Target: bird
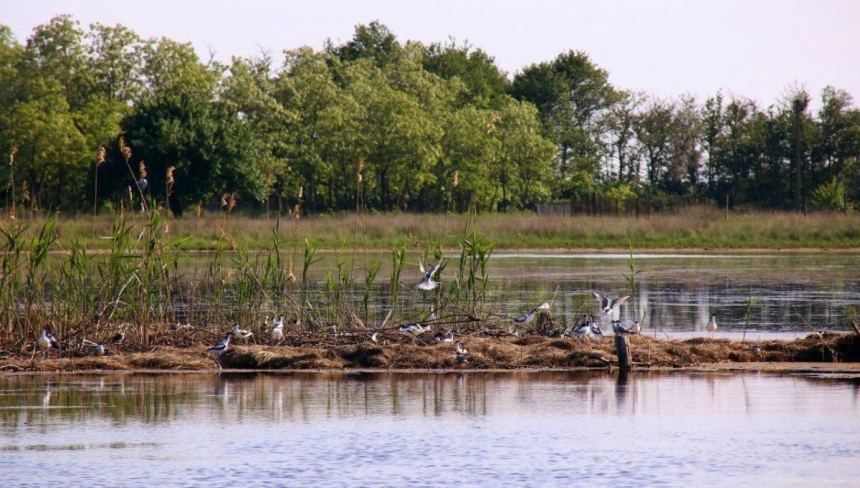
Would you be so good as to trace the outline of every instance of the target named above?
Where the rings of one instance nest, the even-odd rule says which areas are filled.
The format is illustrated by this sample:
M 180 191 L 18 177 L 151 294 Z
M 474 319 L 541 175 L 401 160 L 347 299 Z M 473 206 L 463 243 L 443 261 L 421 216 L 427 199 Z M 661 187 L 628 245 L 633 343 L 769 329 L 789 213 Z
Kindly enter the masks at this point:
M 279 343 L 283 340 L 284 315 L 280 315 L 278 320 L 276 322 L 273 318 L 273 325 L 271 331 L 271 338 Z
M 717 330 L 716 315 L 714 314 L 713 313 L 706 327 L 706 331 L 712 334 Z
M 438 270 L 442 263 L 441 259 L 438 263 L 428 270 L 425 270 L 424 264 L 419 258 L 419 268 L 423 275 L 423 281 L 415 287 L 422 290 L 431 290 L 439 286 L 439 283 L 433 280 L 432 277 Z
M 148 187 L 148 180 L 144 177 L 138 181 L 138 182 L 140 189 L 141 192 L 145 192 Z
M 604 334 L 602 330 L 596 323 L 593 319 L 593 316 L 589 316 L 588 322 L 590 323 L 591 333 L 598 336 L 604 336 Z
M 570 332 L 570 336 L 577 338 L 586 337 L 587 339 L 591 331 L 591 325 L 587 321 L 583 322 L 577 327 Z
M 55 337 L 49 333 L 47 333 L 46 329 L 42 329 L 42 333 L 38 340 L 38 345 L 42 348 L 45 353 L 46 358 L 49 354 L 51 349 L 58 350 L 60 349 L 59 343 Z
M 440 335 L 442 334 L 437 335 L 436 340 L 438 342 L 445 343 L 454 341 L 454 333 L 451 331 L 444 335 Z
M 641 332 L 641 328 L 640 321 L 636 320 L 634 325 L 630 330 L 631 335 L 632 334 L 638 334 Z
M 755 354 L 757 354 L 761 352 L 761 350 L 760 346 L 753 346 L 749 348 L 744 349 L 746 350 L 745 351 L 751 352 Z
M 402 334 L 406 335 L 411 336 L 414 342 L 419 335 L 431 329 L 430 325 L 425 326 L 415 323 L 403 326 L 400 326 L 399 330 Z
M 254 333 L 248 330 L 241 329 L 238 324 L 234 324 L 234 327 L 232 331 L 232 335 L 238 339 L 244 340 L 251 337 Z
M 616 320 L 618 321 L 613 321 L 612 324 L 613 332 L 617 335 L 626 335 L 631 334 L 631 330 L 628 329 L 622 326 L 620 320 Z
M 219 369 L 222 369 L 220 362 L 220 357 L 226 350 L 232 337 L 234 336 L 233 332 L 229 332 L 223 341 L 212 347 L 206 350 L 206 353 L 214 357 L 214 359 L 218 365 Z
M 592 292 L 594 298 L 600 302 L 601 315 L 604 317 L 608 317 L 624 303 L 630 296 L 619 297 L 614 299 L 610 301 L 608 297 L 605 297 L 600 294 L 596 292 Z
M 426 319 L 427 322 L 432 322 L 438 319 L 437 318 L 437 317 L 434 310 L 432 308 L 429 310 L 429 314 Z
M 124 329 L 118 333 L 114 336 L 112 337 L 111 342 L 113 344 L 119 344 L 124 340 L 125 334 L 125 329 Z
M 537 308 L 536 306 L 536 310 L 541 310 L 541 311 L 550 309 L 550 305 L 549 302 L 545 301 L 543 301 Z
M 374 332 L 370 337 L 370 340 L 375 343 L 378 343 L 378 332 Z
M 467 357 L 457 352 L 455 352 L 455 358 L 458 363 L 463 363 L 468 362 L 468 361 Z
M 468 354 L 468 350 L 464 347 L 463 347 L 459 341 L 455 341 L 455 350 L 458 355 L 464 355 Z
M 525 325 L 532 321 L 537 313 L 537 309 L 533 309 L 532 311 L 527 314 L 522 315 L 514 319 L 513 318 L 513 322 L 518 325 Z
M 105 349 L 103 345 L 98 343 L 92 354 L 96 356 L 103 356 L 105 353 Z

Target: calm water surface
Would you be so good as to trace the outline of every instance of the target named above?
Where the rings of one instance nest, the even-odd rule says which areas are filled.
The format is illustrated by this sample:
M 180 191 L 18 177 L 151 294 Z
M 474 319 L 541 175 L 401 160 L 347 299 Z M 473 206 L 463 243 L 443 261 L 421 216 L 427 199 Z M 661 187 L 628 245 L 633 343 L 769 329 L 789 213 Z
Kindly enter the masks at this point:
M 357 374 L 134 374 L 91 376 L 0 376 L 0 471 L 5 486 L 120 486 L 190 485 L 289 486 L 694 486 L 857 486 L 860 472 L 860 379 L 851 375 L 814 376 L 743 373 L 634 373 L 624 377 L 604 372 Z

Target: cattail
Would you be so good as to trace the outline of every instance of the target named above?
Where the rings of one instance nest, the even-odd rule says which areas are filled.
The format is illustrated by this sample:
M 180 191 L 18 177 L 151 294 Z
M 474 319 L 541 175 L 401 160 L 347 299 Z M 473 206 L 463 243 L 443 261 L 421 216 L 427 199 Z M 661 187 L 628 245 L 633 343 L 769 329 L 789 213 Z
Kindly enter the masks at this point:
M 97 167 L 104 163 L 106 159 L 106 150 L 104 146 L 100 145 L 97 150 L 97 156 L 96 165 Z
M 228 193 L 224 193 L 221 197 L 220 202 L 220 206 L 222 210 L 227 206 L 230 195 Z
M 297 220 L 300 220 L 300 204 L 296 204 L 293 209 L 292 214 L 293 218 Z
M 298 194 L 298 199 L 302 199 L 303 195 L 303 186 L 300 186 Z
M 173 166 L 169 166 L 166 171 L 166 176 L 167 186 L 172 187 L 174 183 L 174 177 L 175 167 Z
M 143 179 L 147 177 L 147 172 L 146 167 L 144 161 L 139 162 L 139 168 L 140 178 Z
M 358 167 L 357 178 L 358 176 L 358 181 L 360 184 L 363 180 L 363 177 L 361 173 L 364 168 L 365 164 L 365 162 L 364 158 L 363 158 L 359 160 Z
M 451 187 L 452 189 L 457 187 L 459 183 L 459 174 L 460 174 L 459 170 L 458 170 L 454 172 L 452 180 Z
M 125 144 L 124 137 L 120 137 L 119 142 L 120 151 L 124 158 L 127 163 L 130 161 L 132 154 L 131 148 Z
M 22 184 L 22 202 L 27 202 L 30 200 L 30 196 L 28 188 L 27 182 L 25 179 Z
M 232 211 L 235 207 L 237 203 L 236 193 L 234 192 L 230 194 L 230 196 L 228 204 L 228 212 Z
M 18 146 L 13 146 L 11 150 L 10 157 L 10 166 L 14 166 L 14 162 L 15 156 L 18 151 Z

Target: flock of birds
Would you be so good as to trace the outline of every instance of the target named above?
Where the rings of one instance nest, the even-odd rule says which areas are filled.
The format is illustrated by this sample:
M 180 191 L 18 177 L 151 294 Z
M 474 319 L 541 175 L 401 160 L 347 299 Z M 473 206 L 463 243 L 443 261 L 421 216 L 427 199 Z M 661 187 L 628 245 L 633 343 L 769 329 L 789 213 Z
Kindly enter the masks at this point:
M 560 336 L 578 339 L 588 339 L 605 335 L 593 315 L 583 315 L 580 321 L 562 332 Z M 232 339 L 246 340 L 253 336 L 253 332 L 242 328 L 237 323 L 221 342 L 207 349 L 206 353 L 215 360 L 221 370 L 220 357 L 228 348 Z M 593 298 L 599 302 L 599 315 L 604 318 L 611 318 L 630 297 L 626 296 L 611 299 L 596 292 L 592 292 Z M 399 333 L 412 338 L 414 343 L 423 334 L 431 331 L 433 323 L 437 318 L 432 310 L 423 323 L 413 323 L 400 326 Z M 439 343 L 453 343 L 456 363 L 468 363 L 468 350 L 455 337 L 453 331 L 446 334 L 438 334 L 435 339 Z M 440 284 L 432 278 L 441 267 L 442 261 L 427 269 L 419 259 L 419 269 L 424 279 L 415 287 L 426 291 L 436 289 Z M 531 323 L 540 312 L 549 310 L 550 306 L 549 302 L 545 301 L 530 311 L 513 319 L 512 326 L 521 327 Z M 44 328 L 37 342 L 47 357 L 51 350 L 59 351 L 60 347 L 59 341 Z M 276 344 L 280 344 L 284 338 L 285 315 L 280 315 L 277 319 L 273 319 L 269 330 L 271 338 Z M 629 328 L 623 326 L 620 320 L 611 320 L 612 332 L 617 335 L 632 335 L 641 333 L 642 327 L 638 320 Z M 95 347 L 92 354 L 98 356 L 104 355 L 106 351 L 105 344 L 85 340 L 83 341 Z M 717 330 L 716 315 L 712 315 L 705 331 L 712 334 Z M 114 345 L 120 344 L 125 336 L 125 329 L 111 339 L 110 343 Z M 378 333 L 374 332 L 370 337 L 371 341 L 378 342 Z M 299 324 L 298 318 L 293 324 Z M 268 317 L 265 324 L 268 327 Z

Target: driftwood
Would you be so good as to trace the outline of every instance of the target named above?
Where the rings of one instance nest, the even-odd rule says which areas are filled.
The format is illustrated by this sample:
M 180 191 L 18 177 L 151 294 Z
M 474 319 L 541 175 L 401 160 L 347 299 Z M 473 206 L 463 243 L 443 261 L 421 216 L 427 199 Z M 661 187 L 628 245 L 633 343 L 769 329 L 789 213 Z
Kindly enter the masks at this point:
M 618 358 L 619 368 L 622 370 L 630 370 L 632 365 L 632 354 L 630 350 L 628 337 L 625 335 L 614 335 L 614 341 L 616 350 L 616 354 Z

